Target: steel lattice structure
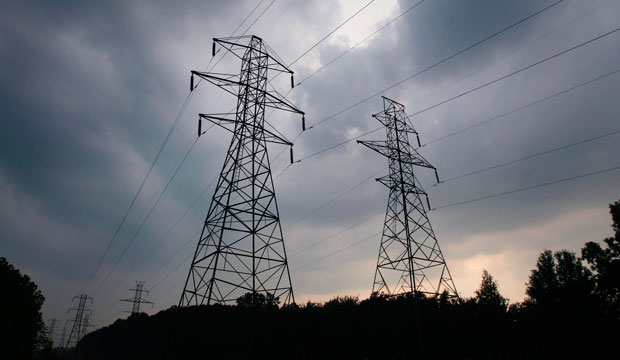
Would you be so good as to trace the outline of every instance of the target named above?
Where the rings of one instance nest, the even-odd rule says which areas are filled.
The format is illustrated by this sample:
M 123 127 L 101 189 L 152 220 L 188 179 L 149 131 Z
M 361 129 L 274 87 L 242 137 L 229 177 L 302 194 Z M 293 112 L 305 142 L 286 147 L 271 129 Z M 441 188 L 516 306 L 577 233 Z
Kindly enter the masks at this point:
M 92 304 L 93 299 L 85 294 L 78 295 L 80 296 L 75 296 L 72 301 L 78 298 L 78 307 L 69 309 L 68 312 L 75 311 L 75 315 L 74 319 L 67 320 L 65 326 L 69 323 L 73 323 L 66 342 L 65 347 L 66 348 L 77 345 L 85 333 L 88 326 L 88 320 L 91 310 L 87 309 L 86 305 L 89 300 Z
M 418 134 L 410 123 L 401 103 L 383 97 L 384 112 L 371 115 L 386 127 L 387 141 L 357 141 L 369 148 L 387 157 L 389 164 L 389 175 L 376 179 L 389 188 L 389 196 L 373 286 L 373 293 L 388 295 L 413 294 L 438 295 L 445 291 L 451 296 L 458 296 L 457 291 L 431 225 L 422 198 L 422 194 L 426 199 L 426 203 L 430 209 L 428 196 L 419 183 L 414 174 L 414 167 L 418 166 L 433 169 L 438 180 L 436 168 L 423 158 L 409 142 L 409 134 L 415 134 L 420 145 Z
M 192 71 L 190 89 L 194 88 L 194 76 L 200 77 L 237 97 L 236 113 L 223 114 L 200 114 L 198 135 L 202 135 L 202 120 L 206 120 L 227 130 L 233 134 L 194 256 L 180 301 L 180 306 L 220 303 L 230 303 L 246 293 L 255 293 L 277 298 L 285 304 L 294 302 L 294 298 L 267 149 L 267 142 L 290 145 L 292 162 L 292 144 L 273 127 L 273 132 L 265 127 L 265 109 L 270 108 L 283 110 L 302 115 L 302 127 L 304 113 L 289 102 L 275 90 L 268 90 L 268 71 L 290 74 L 293 84 L 292 72 L 276 54 L 257 36 L 213 39 L 213 56 L 217 44 L 241 59 L 241 70 L 239 75 L 228 75 Z
M 59 319 L 53 318 L 50 320 L 50 324 L 48 328 L 47 337 L 51 343 L 51 344 L 53 348 L 54 338 L 54 333 L 56 329 L 58 320 Z
M 128 302 L 132 302 L 132 310 L 126 312 L 132 315 L 140 313 L 140 308 L 141 304 L 151 304 L 152 307 L 153 302 L 145 300 L 143 300 L 143 294 L 149 295 L 149 290 L 144 289 L 144 285 L 145 281 L 136 281 L 136 287 L 128 290 L 134 291 L 134 295 L 133 299 L 123 299 L 120 301 Z

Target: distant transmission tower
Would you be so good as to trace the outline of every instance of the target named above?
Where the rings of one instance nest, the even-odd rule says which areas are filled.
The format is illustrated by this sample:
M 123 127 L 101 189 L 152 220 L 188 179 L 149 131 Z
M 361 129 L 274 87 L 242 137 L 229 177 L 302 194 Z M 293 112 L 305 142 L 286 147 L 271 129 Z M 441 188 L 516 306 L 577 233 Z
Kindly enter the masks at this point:
M 386 127 L 388 141 L 357 141 L 369 148 L 387 157 L 389 164 L 389 175 L 376 179 L 389 188 L 389 197 L 374 280 L 373 293 L 389 295 L 412 294 L 438 295 L 445 291 L 452 296 L 458 296 L 451 276 L 427 215 L 421 196 L 425 195 L 429 210 L 430 206 L 427 195 L 414 175 L 414 165 L 433 169 L 438 180 L 436 169 L 416 151 L 409 141 L 408 135 L 417 133 L 409 121 L 402 104 L 383 97 L 384 111 L 376 114 L 372 115 Z
M 67 323 L 70 321 L 68 320 L 65 324 L 64 328 L 63 326 L 63 331 L 62 331 L 59 343 L 61 347 L 65 345 L 66 344 L 65 342 L 67 331 Z
M 54 333 L 57 326 L 57 324 L 58 320 L 56 318 L 52 318 L 51 320 L 50 318 L 50 324 L 48 328 L 48 331 L 47 336 L 53 347 L 54 339 Z
M 133 299 L 123 299 L 120 301 L 128 302 L 132 302 L 132 309 L 130 312 L 132 315 L 140 313 L 140 304 L 153 304 L 153 302 L 144 300 L 142 299 L 143 293 L 148 295 L 149 291 L 144 289 L 144 281 L 136 281 L 136 287 L 128 290 L 134 291 L 134 295 Z
M 239 37 L 213 39 L 213 55 L 218 44 L 242 60 L 240 75 L 211 74 L 192 71 L 190 88 L 194 88 L 194 74 L 236 96 L 237 104 L 235 113 L 225 114 L 200 115 L 198 134 L 202 135 L 202 118 L 229 131 L 233 134 L 194 256 L 180 301 L 181 306 L 217 303 L 230 303 L 246 293 L 255 293 L 279 298 L 283 303 L 291 303 L 294 299 L 267 149 L 267 142 L 291 146 L 291 163 L 293 154 L 291 142 L 286 139 L 274 128 L 266 129 L 265 112 L 266 107 L 283 110 L 302 115 L 302 128 L 304 123 L 303 113 L 274 90 L 268 90 L 268 71 L 291 74 L 291 85 L 293 81 L 292 71 L 288 69 L 282 60 L 258 36 L 243 36 Z
M 88 326 L 88 317 L 91 312 L 92 311 L 86 308 L 86 304 L 89 300 L 92 304 L 93 299 L 85 294 L 74 297 L 72 301 L 78 298 L 78 306 L 74 308 L 69 309 L 68 312 L 75 311 L 75 315 L 74 319 L 68 320 L 67 323 L 72 323 L 71 329 L 66 340 L 65 347 L 66 348 L 77 345 L 77 344 L 85 333 L 86 329 Z

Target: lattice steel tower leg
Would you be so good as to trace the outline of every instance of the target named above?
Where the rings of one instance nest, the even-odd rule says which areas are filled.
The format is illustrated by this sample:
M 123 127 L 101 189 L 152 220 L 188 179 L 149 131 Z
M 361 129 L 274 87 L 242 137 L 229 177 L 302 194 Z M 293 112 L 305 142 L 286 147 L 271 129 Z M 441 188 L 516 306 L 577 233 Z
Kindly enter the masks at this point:
M 414 175 L 414 165 L 434 169 L 438 181 L 436 169 L 416 151 L 409 141 L 408 135 L 417 133 L 410 123 L 404 110 L 404 105 L 383 96 L 384 111 L 372 116 L 386 126 L 387 141 L 358 141 L 358 142 L 387 157 L 389 164 L 389 175 L 376 179 L 389 188 L 389 197 L 373 286 L 373 293 L 389 295 L 412 294 L 438 295 L 445 291 L 451 296 L 459 296 L 429 220 L 422 199 L 422 194 L 426 199 L 426 204 L 430 207 L 427 195 Z
M 145 281 L 136 281 L 136 287 L 128 290 L 134 291 L 134 295 L 133 299 L 123 299 L 120 301 L 128 302 L 132 302 L 132 309 L 129 313 L 133 315 L 140 313 L 140 308 L 141 304 L 149 304 L 153 305 L 153 302 L 149 301 L 143 299 L 143 294 L 149 295 L 149 290 L 144 289 L 144 285 Z
M 73 324 L 69 333 L 66 341 L 65 348 L 77 345 L 84 333 L 88 325 L 87 322 L 88 316 L 91 312 L 91 310 L 87 309 L 86 305 L 89 300 L 92 304 L 92 298 L 85 294 L 73 297 L 73 300 L 78 299 L 78 307 L 69 309 L 68 312 L 75 311 L 75 315 L 74 319 L 66 321 L 67 323 L 72 322 Z
M 302 128 L 304 123 L 303 113 L 274 90 L 268 91 L 268 70 L 290 74 L 293 84 L 292 72 L 259 37 L 253 36 L 214 39 L 213 55 L 218 44 L 241 59 L 241 70 L 239 75 L 210 74 L 192 71 L 190 89 L 194 90 L 194 75 L 218 86 L 237 97 L 236 113 L 200 115 L 198 135 L 202 135 L 202 119 L 209 121 L 228 130 L 233 134 L 191 266 L 180 301 L 180 306 L 233 302 L 248 292 L 277 298 L 285 304 L 295 301 L 293 293 L 267 149 L 267 141 L 291 146 L 291 163 L 292 159 L 292 143 L 284 138 L 276 129 L 270 130 L 265 127 L 265 111 L 267 107 L 283 110 L 302 115 Z

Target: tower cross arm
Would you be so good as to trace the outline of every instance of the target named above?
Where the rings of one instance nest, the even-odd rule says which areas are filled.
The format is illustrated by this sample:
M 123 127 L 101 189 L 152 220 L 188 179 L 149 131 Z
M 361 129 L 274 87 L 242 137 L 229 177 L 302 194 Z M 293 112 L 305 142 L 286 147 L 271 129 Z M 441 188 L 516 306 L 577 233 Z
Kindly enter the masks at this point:
M 389 146 L 386 141 L 373 141 L 357 140 L 357 143 L 365 146 L 389 158 L 392 151 L 392 150 Z
M 429 169 L 437 169 L 432 165 L 424 158 L 418 153 L 414 150 L 410 149 L 411 152 L 401 152 L 400 156 L 402 161 L 414 165 L 422 167 L 431 168 Z
M 245 43 L 238 41 L 245 38 L 253 39 L 254 38 L 263 40 L 253 34 L 249 36 L 218 38 L 214 38 L 214 51 L 216 44 L 218 44 L 242 60 L 242 55 L 238 54 L 237 51 L 244 52 L 250 49 L 262 56 L 263 56 L 269 59 L 267 66 L 269 70 L 293 74 L 293 72 L 285 65 L 284 61 L 277 56 L 264 41 L 261 41 L 264 47 L 258 48 L 252 45 L 252 41 Z
M 240 81 L 238 76 L 229 76 L 225 74 L 218 74 L 194 71 L 191 71 L 192 76 L 195 75 L 221 88 L 231 94 L 237 96 L 237 90 L 240 86 L 244 86 L 254 91 L 264 94 L 266 98 L 264 106 L 304 115 L 305 113 L 291 103 L 278 93 L 265 90 Z
M 227 115 L 232 116 L 235 114 L 199 114 L 199 118 L 207 120 L 220 127 L 234 134 L 234 127 L 237 122 L 236 118 L 224 117 Z M 292 146 L 293 143 L 280 134 L 277 134 L 270 130 L 264 127 L 260 127 L 253 123 L 247 123 L 246 126 L 254 131 L 255 130 L 264 133 L 265 137 L 265 141 L 273 143 Z

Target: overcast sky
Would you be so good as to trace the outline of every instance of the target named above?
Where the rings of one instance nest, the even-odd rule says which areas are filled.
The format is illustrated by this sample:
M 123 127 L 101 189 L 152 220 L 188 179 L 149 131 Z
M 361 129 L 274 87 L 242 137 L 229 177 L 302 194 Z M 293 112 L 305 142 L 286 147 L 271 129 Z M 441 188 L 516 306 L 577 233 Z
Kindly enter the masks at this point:
M 197 134 L 197 113 L 227 112 L 234 107 L 236 98 L 204 82 L 196 89 L 119 234 L 92 281 L 88 282 L 189 93 L 189 70 L 204 70 L 211 58 L 211 38 L 230 36 L 260 1 L 3 2 L 0 6 L 0 205 L 0 254 L 32 277 L 46 297 L 43 317 L 66 320 L 72 297 L 85 291 L 94 298 L 92 319 L 97 327 L 111 323 L 132 305 L 118 300 L 131 297 L 135 280 L 145 280 L 155 307 L 143 309 L 151 313 L 177 304 L 214 188 L 199 196 L 220 171 L 231 134 L 214 128 L 200 137 L 154 211 L 126 248 Z M 443 206 L 620 166 L 620 133 L 608 135 L 620 129 L 620 73 L 609 74 L 620 69 L 620 30 L 505 79 L 410 117 L 424 145 L 418 151 L 437 168 L 443 180 L 599 136 L 606 136 L 568 148 L 434 186 L 433 173 L 421 167 L 418 174 L 435 209 L 429 215 L 460 295 L 472 296 L 485 268 L 499 281 L 500 291 L 512 301 L 522 301 L 529 273 L 543 249 L 579 251 L 583 244 L 611 235 L 607 204 L 620 198 L 620 170 L 451 207 Z M 376 93 L 403 103 L 410 115 L 620 27 L 620 1 L 599 0 L 565 0 L 529 20 L 387 91 L 383 90 L 551 4 L 552 0 L 427 0 L 312 77 L 303 79 L 417 3 L 413 1 L 377 0 L 293 65 L 298 85 L 287 97 L 306 113 L 308 127 L 338 113 L 295 139 L 295 157 L 299 159 L 381 126 L 369 115 L 383 110 L 380 95 L 339 113 Z M 387 160 L 353 141 L 287 167 L 288 156 L 275 157 L 284 147 L 270 146 L 272 166 L 296 301 L 322 301 L 339 294 L 367 297 L 371 291 L 380 237 L 359 241 L 381 230 L 388 190 L 372 179 L 386 173 Z M 237 32 L 259 35 L 289 64 L 368 2 L 364 0 L 317 1 L 264 0 Z M 276 112 L 268 120 L 291 140 L 301 131 L 300 118 Z M 226 56 L 213 71 L 238 73 L 240 63 Z M 362 138 L 383 141 L 385 132 L 377 131 Z M 287 78 L 274 83 L 282 93 L 289 90 Z M 449 137 L 441 138 L 489 119 L 493 120 Z M 196 204 L 173 229 L 174 224 L 198 197 Z M 104 284 L 104 279 L 118 260 L 118 265 Z

